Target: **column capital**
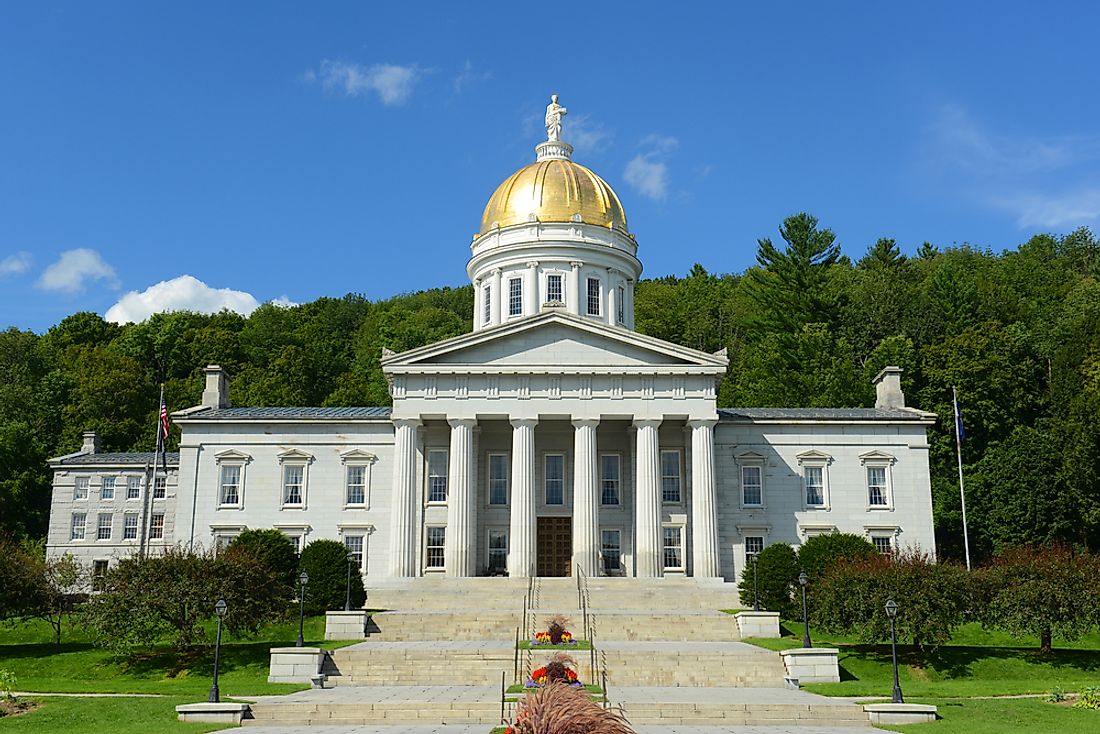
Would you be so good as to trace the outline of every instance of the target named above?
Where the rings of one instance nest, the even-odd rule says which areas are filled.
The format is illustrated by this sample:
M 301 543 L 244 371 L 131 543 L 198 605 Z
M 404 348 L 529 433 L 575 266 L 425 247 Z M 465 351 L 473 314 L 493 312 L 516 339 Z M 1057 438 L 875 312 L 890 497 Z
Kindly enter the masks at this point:
M 509 421 L 513 428 L 519 428 L 528 427 L 532 428 L 536 427 L 539 422 L 537 418 L 533 418 L 513 417 Z
M 451 428 L 464 427 L 474 428 L 478 422 L 476 418 L 448 417 L 447 421 Z
M 583 263 L 579 261 L 570 261 L 570 265 L 572 269 L 577 270 L 581 267 L 582 267 Z
M 573 417 L 571 421 L 574 428 L 583 428 L 587 427 L 594 428 L 598 427 L 600 420 L 599 418 L 595 418 Z
M 693 429 L 707 427 L 713 428 L 720 420 L 716 417 L 712 418 L 694 418 L 686 421 L 687 426 Z
M 535 260 L 530 260 L 532 261 L 526 261 L 525 263 L 526 267 L 531 268 L 537 267 L 539 265 L 539 261 Z
M 633 428 L 641 428 L 648 427 L 659 428 L 663 421 L 663 418 L 635 418 L 632 423 Z
M 415 428 L 419 427 L 423 424 L 419 417 L 408 417 L 406 418 L 392 418 L 391 421 L 396 428 L 408 427 Z

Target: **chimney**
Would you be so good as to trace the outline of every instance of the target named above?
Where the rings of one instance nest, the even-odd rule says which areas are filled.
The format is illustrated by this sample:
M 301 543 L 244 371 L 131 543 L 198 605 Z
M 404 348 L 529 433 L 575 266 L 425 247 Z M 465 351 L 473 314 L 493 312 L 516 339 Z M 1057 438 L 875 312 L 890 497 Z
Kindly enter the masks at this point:
M 202 395 L 202 405 L 214 409 L 230 407 L 229 390 L 229 380 L 226 371 L 218 365 L 209 365 L 203 369 L 206 381 L 204 391 Z
M 887 366 L 882 369 L 872 381 L 876 388 L 876 399 L 875 408 L 905 408 L 905 399 L 900 383 L 902 369 L 896 366 Z
M 95 431 L 87 431 L 82 434 L 83 442 L 80 453 L 85 454 L 92 454 L 99 453 L 100 449 L 99 439 Z

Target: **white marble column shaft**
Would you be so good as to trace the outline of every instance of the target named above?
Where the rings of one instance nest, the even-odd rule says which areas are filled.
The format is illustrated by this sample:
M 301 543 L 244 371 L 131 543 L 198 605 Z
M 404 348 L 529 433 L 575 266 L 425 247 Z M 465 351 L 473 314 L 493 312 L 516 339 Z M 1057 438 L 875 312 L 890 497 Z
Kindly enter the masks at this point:
M 539 290 L 538 265 L 538 261 L 530 261 L 526 263 L 526 272 L 524 288 L 524 315 L 529 316 L 539 313 L 539 305 L 541 301 Z
M 714 451 L 714 429 L 717 419 L 688 420 L 691 433 L 692 498 L 691 504 L 693 576 L 698 577 L 719 577 L 719 562 Z
M 536 485 L 534 435 L 537 419 L 512 419 L 511 493 L 510 508 L 510 525 L 508 555 L 508 572 L 510 577 L 526 577 L 534 574 L 535 548 L 535 491 Z
M 491 286 L 492 290 L 491 299 L 491 314 L 490 325 L 497 325 L 503 322 L 504 318 L 504 310 L 506 307 L 506 298 L 502 291 L 502 271 L 499 267 L 492 271 L 491 280 Z
M 580 316 L 582 299 L 580 279 L 580 268 L 582 263 L 575 261 L 570 262 L 571 270 L 568 276 L 568 280 L 566 296 L 566 305 L 569 312 Z
M 660 457 L 658 431 L 661 421 L 656 419 L 634 421 L 637 433 L 636 528 L 636 577 L 661 577 L 663 570 L 661 531 L 661 500 Z
M 606 280 L 607 292 L 607 297 L 605 301 L 606 307 L 606 322 L 610 325 L 616 325 L 617 321 L 618 295 L 618 291 L 615 282 L 615 271 L 608 267 Z
M 447 496 L 447 525 L 445 539 L 445 567 L 448 576 L 465 577 L 475 575 L 476 551 L 473 541 L 475 522 L 474 512 L 475 508 L 473 465 L 473 432 L 477 423 L 476 419 L 459 419 L 448 419 L 451 428 Z
M 589 576 L 600 575 L 599 498 L 600 486 L 596 435 L 599 419 L 575 419 L 571 422 L 574 428 L 573 515 L 573 564 Z
M 416 502 L 416 484 L 417 466 L 416 445 L 417 429 L 420 424 L 419 419 L 393 419 L 395 430 L 393 490 L 391 509 L 390 571 L 392 577 L 411 577 L 417 575 L 417 549 L 414 513 Z

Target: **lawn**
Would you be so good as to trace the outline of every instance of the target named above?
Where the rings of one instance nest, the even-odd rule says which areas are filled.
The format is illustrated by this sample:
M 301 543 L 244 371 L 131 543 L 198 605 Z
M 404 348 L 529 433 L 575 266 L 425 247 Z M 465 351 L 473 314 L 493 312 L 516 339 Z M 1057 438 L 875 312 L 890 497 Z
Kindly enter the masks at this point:
M 1080 709 L 1049 703 L 1042 699 L 1024 699 L 969 700 L 951 699 L 916 699 L 913 703 L 928 703 L 936 705 L 941 719 L 933 723 L 901 726 L 879 726 L 883 729 L 910 734 L 1049 734 L 1053 732 L 1071 732 L 1075 734 L 1100 734 L 1100 712 Z
M 1100 636 L 1095 633 L 1071 646 L 1057 647 L 1051 655 L 1039 654 L 1037 639 L 1017 639 L 998 633 L 987 633 L 974 623 L 960 628 L 949 643 L 921 654 L 910 645 L 898 646 L 900 684 L 907 697 L 963 697 L 1047 693 L 1057 688 L 1073 691 L 1100 683 Z M 879 696 L 888 694 L 892 686 L 892 665 L 889 645 L 861 645 L 851 638 L 813 634 L 813 645 L 839 648 L 840 652 L 841 683 L 806 684 L 806 690 L 833 696 Z M 801 646 L 801 625 L 785 623 L 785 630 L 789 635 L 779 639 L 751 639 L 746 641 L 768 649 L 782 650 Z
M 566 651 L 575 650 L 591 650 L 591 642 L 587 640 L 575 640 L 576 644 L 559 644 L 555 645 L 547 643 L 548 644 L 533 645 L 530 640 L 521 639 L 518 643 L 518 649 L 539 651 L 548 650 L 562 650 Z
M 0 624 L 0 667 L 12 670 L 16 674 L 18 690 L 39 692 L 72 692 L 153 693 L 187 697 L 192 701 L 205 699 L 211 683 L 213 664 L 213 647 L 203 650 L 191 659 L 180 660 L 168 646 L 140 650 L 128 656 L 117 657 L 107 650 L 95 646 L 83 630 L 76 628 L 69 630 L 60 648 L 53 643 L 49 627 L 37 621 Z M 267 626 L 252 639 L 244 640 L 224 634 L 219 673 L 222 696 L 244 696 L 287 693 L 307 687 L 295 684 L 272 684 L 267 682 L 270 646 L 294 645 L 298 626 L 296 621 Z M 324 616 L 307 617 L 304 631 L 307 645 L 332 648 L 351 643 L 323 642 Z
M 86 698 L 50 697 L 37 699 L 42 708 L 20 716 L 0 718 L 0 732 L 18 732 L 28 734 L 41 734 L 72 731 L 107 732 L 114 734 L 146 734 L 150 732 L 167 732 L 171 734 L 197 734 L 228 728 L 218 724 L 185 724 L 178 721 L 174 709 L 176 705 L 195 702 L 194 698 L 167 697 L 163 698 Z

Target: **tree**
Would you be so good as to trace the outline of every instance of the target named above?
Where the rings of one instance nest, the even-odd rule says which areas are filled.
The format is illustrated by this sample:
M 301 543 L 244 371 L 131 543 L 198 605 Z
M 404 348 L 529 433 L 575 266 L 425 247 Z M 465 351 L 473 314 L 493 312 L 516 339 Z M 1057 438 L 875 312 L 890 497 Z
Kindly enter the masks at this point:
M 62 641 L 63 623 L 66 617 L 72 615 L 78 602 L 82 599 L 87 579 L 87 569 L 70 554 L 67 553 L 60 557 L 42 560 L 36 559 L 38 567 L 36 573 L 39 588 L 38 599 L 34 615 L 46 621 L 53 629 L 56 643 L 59 647 Z
M 5 619 L 32 615 L 41 603 L 41 586 L 35 557 L 10 536 L 0 534 L 0 579 L 4 579 L 0 585 L 0 619 Z
M 821 579 L 830 568 L 838 562 L 859 560 L 874 557 L 878 552 L 874 546 L 863 537 L 848 533 L 828 533 L 809 538 L 797 550 L 797 561 L 800 568 L 813 580 Z
M 236 536 L 225 550 L 226 556 L 231 560 L 240 555 L 250 559 L 259 564 L 269 572 L 282 586 L 287 599 L 293 598 L 297 577 L 298 557 L 293 542 L 281 531 L 274 529 L 247 529 Z
M 788 619 L 793 618 L 796 612 L 793 597 L 794 588 L 800 571 L 795 551 L 790 545 L 783 543 L 775 543 L 762 550 L 757 559 L 757 588 L 761 607 L 770 611 L 779 612 L 782 617 Z M 751 603 L 754 591 L 753 568 L 751 563 L 745 565 L 738 588 L 739 594 L 742 604 Z
M 1047 545 L 1009 549 L 996 556 L 988 567 L 981 569 L 977 576 L 978 599 L 976 609 L 984 627 L 1002 630 L 1016 636 L 1033 635 L 1040 638 L 1040 652 L 1051 654 L 1053 637 L 1072 642 L 1080 638 L 1100 622 L 1100 589 L 1096 581 L 1100 567 L 1097 558 L 1077 552 L 1065 545 Z
M 348 577 L 348 552 L 345 545 L 337 541 L 325 539 L 318 539 L 308 544 L 302 552 L 300 559 L 300 568 L 309 574 L 309 581 L 305 591 L 305 609 L 307 614 L 321 614 L 329 610 L 343 609 L 346 600 Z M 351 608 L 361 608 L 365 602 L 366 596 L 360 573 L 353 567 L 350 577 L 351 583 Z

